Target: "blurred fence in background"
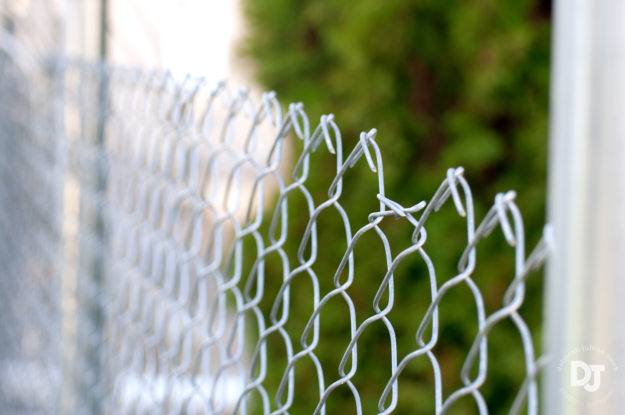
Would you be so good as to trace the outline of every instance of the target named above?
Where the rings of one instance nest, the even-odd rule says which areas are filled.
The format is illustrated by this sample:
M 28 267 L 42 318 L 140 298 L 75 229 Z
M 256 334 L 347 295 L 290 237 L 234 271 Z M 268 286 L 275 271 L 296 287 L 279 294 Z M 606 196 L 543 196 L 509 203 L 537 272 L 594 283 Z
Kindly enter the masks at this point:
M 245 89 L 231 90 L 224 84 L 210 85 L 200 78 L 174 79 L 168 72 L 152 72 L 58 59 L 25 69 L 5 54 L 0 65 L 0 413 L 286 413 L 301 394 L 318 396 L 315 413 L 324 413 L 334 391 L 347 389 L 356 413 L 391 413 L 398 402 L 404 368 L 418 358 L 428 363 L 431 372 L 437 413 L 445 413 L 456 401 L 470 399 L 482 414 L 488 411 L 480 389 L 488 380 L 488 331 L 504 320 L 516 325 L 525 358 L 525 382 L 518 388 L 511 412 L 536 413 L 538 399 L 535 377 L 540 365 L 529 330 L 518 310 L 523 303 L 525 278 L 545 260 L 549 248 L 544 239 L 527 255 L 522 220 L 512 192 L 499 194 L 484 217 L 475 217 L 470 187 L 461 168 L 449 168 L 434 196 L 404 207 L 384 193 L 384 167 L 375 129 L 362 134 L 355 149 L 343 149 L 340 133 L 332 115 L 323 115 L 319 123 L 309 120 L 300 103 L 283 109 L 271 92 L 256 103 Z M 475 335 L 461 371 L 462 388 L 446 388 L 435 349 L 445 320 L 439 320 L 438 304 L 453 289 L 468 289 L 474 299 Z M 430 281 L 430 303 L 423 315 L 414 314 L 414 350 L 398 352 L 392 317 L 395 293 L 406 282 L 394 276 L 404 257 L 419 256 L 428 272 L 411 277 Z M 516 261 L 500 309 L 487 313 L 480 289 L 471 277 L 479 263 L 477 253 L 480 241 L 494 230 L 503 234 Z M 453 204 L 465 229 L 466 249 L 458 260 L 458 275 L 441 279 L 427 251 L 427 220 L 444 204 Z M 370 197 L 377 205 L 366 218 L 351 216 L 342 177 L 352 168 L 369 168 L 379 190 Z M 325 243 L 318 238 L 318 218 L 330 215 L 341 223 L 344 252 L 333 252 L 337 265 L 335 275 L 318 275 L 314 269 Z M 316 356 L 320 324 L 331 324 L 338 309 L 349 322 L 345 345 L 336 345 L 337 365 L 328 365 Z M 323 200 L 308 192 L 309 160 L 320 152 L 332 152 L 336 174 Z M 364 364 L 374 364 L 389 374 L 374 408 L 364 407 L 357 369 Z M 366 275 L 353 258 L 363 236 L 372 234 L 379 243 L 386 275 Z M 358 341 L 364 333 L 382 328 L 378 343 L 391 351 L 389 361 L 368 362 L 359 354 Z M 350 287 L 359 277 L 379 280 L 377 294 L 365 301 L 350 297 Z M 310 314 L 306 326 L 294 329 L 289 326 L 291 302 L 310 303 Z M 408 232 L 405 240 L 388 240 L 383 223 L 401 219 Z M 268 359 L 280 359 L 283 372 L 278 386 L 266 382 Z M 307 217 L 308 225 L 303 235 L 288 230 L 288 215 Z M 314 367 L 305 391 L 294 379 L 300 367 Z M 305 198 L 308 210 L 294 212 L 288 208 L 292 198 Z M 291 296 L 292 285 L 307 284 L 308 299 Z M 296 254 L 283 249 L 287 239 L 295 238 L 301 247 Z M 281 275 L 266 273 L 266 261 L 279 261 Z M 278 291 L 266 290 L 268 279 L 280 281 Z M 320 279 L 334 281 L 332 290 L 320 289 Z
M 49 408 L 53 413 L 62 378 L 61 354 L 63 346 L 61 308 L 62 296 L 60 280 L 63 263 L 62 236 L 63 216 L 62 212 L 63 168 L 59 146 L 64 138 L 58 114 L 59 91 L 54 89 L 54 77 L 27 75 L 4 56 L 0 64 L 0 107 L 1 138 L 0 143 L 0 201 L 1 208 L 0 221 L 0 339 L 0 410 L 4 413 L 35 413 L 43 408 Z

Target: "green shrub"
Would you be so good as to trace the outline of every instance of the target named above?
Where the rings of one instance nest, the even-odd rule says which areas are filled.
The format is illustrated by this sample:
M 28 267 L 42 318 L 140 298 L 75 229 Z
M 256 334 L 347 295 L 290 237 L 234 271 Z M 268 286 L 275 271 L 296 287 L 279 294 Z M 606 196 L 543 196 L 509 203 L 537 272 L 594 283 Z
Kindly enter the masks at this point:
M 242 53 L 253 58 L 258 79 L 265 88 L 275 90 L 283 103 L 302 101 L 313 124 L 325 113 L 334 113 L 343 136 L 346 153 L 356 144 L 360 132 L 375 127 L 385 163 L 386 195 L 406 206 L 429 199 L 442 180 L 448 167 L 462 166 L 473 191 L 478 222 L 483 217 L 498 192 L 514 189 L 525 220 L 528 250 L 538 241 L 544 221 L 544 210 L 549 60 L 550 3 L 538 0 L 475 1 L 393 0 L 330 1 L 326 0 L 245 0 L 245 13 L 251 27 Z M 443 371 L 444 397 L 460 386 L 459 371 L 476 331 L 475 306 L 467 288 L 452 290 L 441 304 L 441 338 L 435 350 Z M 502 322 L 489 336 L 489 372 L 483 391 L 493 414 L 506 412 L 526 373 L 518 334 L 511 322 Z M 414 256 L 403 263 L 397 274 L 396 305 L 390 317 L 396 327 L 400 357 L 415 348 L 414 332 L 429 302 L 429 286 L 422 261 Z M 365 413 L 374 413 L 380 392 L 389 377 L 389 348 L 384 346 L 385 330 L 382 325 L 374 326 L 358 344 L 359 367 L 355 380 L 361 393 Z M 482 290 L 489 314 L 498 308 L 513 271 L 513 253 L 498 233 L 480 243 L 475 280 Z M 455 275 L 457 260 L 466 243 L 462 222 L 448 205 L 428 221 L 428 251 L 435 261 L 439 283 Z M 359 310 L 358 323 L 371 311 L 371 300 L 387 267 L 378 242 L 360 243 L 356 251 L 358 279 L 349 292 Z M 400 379 L 398 414 L 433 413 L 432 369 L 425 356 L 412 362 Z M 322 341 L 314 352 L 327 364 L 326 375 L 333 381 L 348 330 L 345 307 L 338 302 L 322 314 Z M 377 207 L 375 176 L 361 165 L 347 173 L 341 202 L 358 225 Z M 320 218 L 319 239 L 324 248 L 314 267 L 323 294 L 333 288 L 332 277 L 345 247 L 338 218 Z M 297 369 L 295 399 L 290 414 L 311 413 L 318 398 L 313 365 L 302 363 Z M 295 345 L 311 310 L 310 285 L 302 282 L 293 285 L 289 323 Z M 318 202 L 323 197 L 334 175 L 334 158 L 316 153 L 312 158 L 308 187 Z M 526 303 L 521 310 L 532 330 L 536 347 L 540 351 L 541 279 L 536 274 L 529 279 Z M 329 414 L 356 412 L 346 388 L 332 395 L 328 408 Z M 280 262 L 268 259 L 268 283 L 265 311 L 271 307 L 270 293 L 275 293 L 280 283 Z M 394 240 L 407 241 L 407 223 L 390 220 L 384 229 Z M 270 364 L 266 384 L 272 392 L 280 380 L 283 363 Z M 289 215 L 290 233 L 302 235 L 308 215 Z M 472 399 L 462 399 L 450 413 L 477 413 Z M 303 199 L 289 200 L 289 211 L 306 210 Z M 299 238 L 289 239 L 285 248 L 294 259 Z M 284 350 L 275 346 L 276 362 Z

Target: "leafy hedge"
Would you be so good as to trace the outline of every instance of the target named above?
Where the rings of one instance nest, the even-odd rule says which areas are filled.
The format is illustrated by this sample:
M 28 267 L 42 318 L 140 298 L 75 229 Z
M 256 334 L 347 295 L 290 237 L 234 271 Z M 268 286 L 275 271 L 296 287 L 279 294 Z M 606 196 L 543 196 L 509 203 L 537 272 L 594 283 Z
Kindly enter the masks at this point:
M 406 206 L 428 199 L 445 176 L 447 167 L 463 166 L 473 191 L 478 221 L 485 213 L 497 192 L 518 189 L 517 201 L 525 217 L 528 249 L 538 240 L 544 221 L 549 59 L 550 2 L 542 0 L 448 0 L 371 0 L 349 1 L 313 0 L 245 0 L 244 5 L 250 29 L 242 52 L 253 59 L 258 80 L 265 88 L 276 90 L 283 103 L 302 101 L 313 123 L 324 113 L 334 112 L 348 151 L 356 144 L 359 132 L 376 126 L 385 164 L 386 194 Z M 468 290 L 452 290 L 441 304 L 441 339 L 435 350 L 444 373 L 444 397 L 460 385 L 459 370 L 475 334 L 475 309 Z M 493 413 L 503 413 L 508 409 L 525 372 L 518 332 L 506 321 L 495 328 L 489 338 L 489 367 L 487 383 L 482 389 Z M 398 269 L 396 305 L 390 317 L 397 329 L 400 356 L 414 349 L 414 331 L 429 302 L 429 288 L 422 264 L 415 256 Z M 499 307 L 512 274 L 512 253 L 500 235 L 494 235 L 480 244 L 475 279 L 485 296 L 487 313 Z M 367 414 L 375 411 L 377 399 L 389 375 L 389 348 L 380 346 L 385 332 L 381 325 L 359 341 L 359 369 L 356 378 Z M 453 208 L 445 208 L 428 222 L 428 249 L 436 264 L 439 281 L 453 276 L 458 257 L 465 245 L 463 228 Z M 412 363 L 400 379 L 398 414 L 434 413 L 431 366 L 425 357 Z M 360 309 L 359 323 L 371 308 L 371 299 L 386 268 L 378 242 L 361 243 L 356 251 L 358 280 L 349 291 Z M 365 167 L 349 171 L 341 200 L 357 223 L 365 223 L 367 214 L 376 208 L 377 183 Z M 337 302 L 322 314 L 322 340 L 315 351 L 328 368 L 337 367 L 348 329 L 344 306 Z M 324 293 L 332 288 L 332 275 L 345 248 L 337 218 L 321 218 L 319 237 L 325 253 L 314 266 Z M 318 396 L 312 364 L 297 366 L 296 398 L 290 414 L 311 413 Z M 295 342 L 311 310 L 310 287 L 303 283 L 293 285 L 289 323 Z M 537 274 L 529 279 L 526 303 L 522 309 L 540 351 L 541 279 Z M 308 186 L 313 195 L 324 195 L 334 174 L 333 158 L 314 154 Z M 329 401 L 328 413 L 355 413 L 349 391 L 338 389 Z M 390 221 L 384 230 L 398 240 L 406 239 L 407 223 Z M 289 226 L 293 234 L 302 233 L 309 218 L 305 215 L 290 215 Z M 274 391 L 284 365 L 269 366 L 267 385 Z M 477 413 L 470 398 L 456 404 L 451 414 Z M 305 209 L 303 200 L 290 200 L 289 212 Z M 267 293 L 275 292 L 281 281 L 269 276 Z M 280 262 L 269 259 L 268 268 L 281 276 Z M 298 240 L 294 238 L 286 250 L 295 256 Z M 276 360 L 283 352 L 276 338 Z M 325 370 L 331 381 L 337 373 L 329 369 Z M 263 304 L 268 309 L 272 304 L 268 298 Z

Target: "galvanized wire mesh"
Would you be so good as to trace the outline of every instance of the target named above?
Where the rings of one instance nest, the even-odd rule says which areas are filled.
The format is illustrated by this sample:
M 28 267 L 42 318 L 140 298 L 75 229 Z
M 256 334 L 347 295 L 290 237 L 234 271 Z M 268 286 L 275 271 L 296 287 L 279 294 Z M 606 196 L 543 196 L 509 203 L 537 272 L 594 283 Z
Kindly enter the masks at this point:
M 480 388 L 488 381 L 488 331 L 506 319 L 518 329 L 525 360 L 525 379 L 509 412 L 537 413 L 536 376 L 542 361 L 536 358 L 532 336 L 520 313 L 528 273 L 542 264 L 549 250 L 545 238 L 526 256 L 523 223 L 513 192 L 499 194 L 484 218 L 476 218 L 471 190 L 461 168 L 450 168 L 432 197 L 405 208 L 385 194 L 382 157 L 375 130 L 361 133 L 355 149 L 344 151 L 339 129 L 331 113 L 314 125 L 298 103 L 283 110 L 272 92 L 255 101 L 247 89 L 231 90 L 223 82 L 213 87 L 200 78 L 175 79 L 170 73 L 117 68 L 95 63 L 57 61 L 38 71 L 25 72 L 5 57 L 0 75 L 0 264 L 0 408 L 2 412 L 83 413 L 287 413 L 301 394 L 316 394 L 315 414 L 326 414 L 326 402 L 337 389 L 348 388 L 356 413 L 391 413 L 397 407 L 402 372 L 414 359 L 424 359 L 431 367 L 436 413 L 445 413 L 463 396 L 473 400 L 480 413 L 489 412 Z M 439 304 L 448 291 L 467 287 L 474 299 L 477 328 L 461 372 L 462 388 L 445 388 L 436 349 L 444 322 L 439 320 Z M 390 313 L 403 282 L 395 272 L 410 255 L 424 262 L 430 287 L 428 311 L 414 317 L 414 349 L 400 354 Z M 497 228 L 503 233 L 516 263 L 500 308 L 487 314 L 481 292 L 472 276 L 478 264 L 476 251 L 481 239 Z M 445 203 L 452 203 L 464 223 L 466 247 L 458 261 L 458 273 L 450 278 L 438 277 L 428 251 L 427 221 Z M 390 361 L 376 363 L 389 372 L 375 408 L 363 408 L 357 373 L 364 360 L 358 354 L 362 334 L 381 323 L 385 329 L 379 343 L 390 350 Z M 387 273 L 370 277 L 379 280 L 373 301 L 364 309 L 351 297 L 349 288 L 360 275 L 353 252 L 366 235 L 376 235 Z M 322 318 L 327 318 L 328 303 L 338 303 L 349 324 L 346 346 L 336 346 L 340 364 L 329 367 L 317 356 Z M 343 196 L 350 193 L 343 180 L 352 168 L 370 168 L 379 190 L 370 196 L 377 205 L 366 218 L 353 218 Z M 334 275 L 318 275 L 316 263 L 326 244 L 318 238 L 319 218 L 329 212 L 339 218 L 343 231 L 334 238 L 345 242 Z M 335 176 L 322 200 L 309 192 L 310 160 L 325 151 L 333 153 Z M 301 332 L 289 331 L 291 302 L 310 302 L 310 315 Z M 388 240 L 383 222 L 399 218 L 413 235 L 405 241 Z M 267 383 L 267 374 L 277 353 L 284 368 L 277 388 Z M 294 377 L 303 362 L 315 367 L 304 391 Z M 289 231 L 289 215 L 307 217 L 306 231 L 295 235 Z M 293 297 L 291 287 L 303 278 L 310 284 L 309 298 Z M 266 273 L 268 257 L 279 258 L 282 271 L 280 275 Z M 306 211 L 288 209 L 293 198 L 305 198 Z M 293 237 L 300 248 L 294 256 L 284 246 Z M 269 279 L 282 282 L 276 292 L 265 291 Z M 333 281 L 330 290 L 323 289 L 319 281 Z M 260 302 L 272 304 L 268 311 Z
M 62 221 L 61 208 L 61 166 L 58 145 L 63 136 L 55 116 L 57 91 L 54 78 L 43 76 L 29 77 L 4 56 L 0 62 L 0 123 L 2 131 L 0 142 L 0 267 L 0 413 L 38 413 L 46 408 L 54 408 L 62 378 L 61 357 L 61 305 L 60 276 L 63 256 L 60 242 Z M 38 88 L 23 87 L 34 81 Z

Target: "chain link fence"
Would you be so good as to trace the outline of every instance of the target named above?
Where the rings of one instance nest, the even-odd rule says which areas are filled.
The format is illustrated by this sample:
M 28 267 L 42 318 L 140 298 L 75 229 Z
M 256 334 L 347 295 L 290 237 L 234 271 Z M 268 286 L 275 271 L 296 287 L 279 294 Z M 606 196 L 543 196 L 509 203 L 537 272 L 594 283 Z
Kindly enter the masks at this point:
M 354 413 L 392 413 L 397 406 L 405 368 L 418 359 L 430 368 L 436 414 L 449 412 L 457 402 L 470 400 L 479 413 L 489 413 L 482 390 L 488 379 L 488 336 L 491 329 L 504 321 L 515 325 L 523 351 L 525 380 L 515 393 L 510 413 L 537 413 L 538 398 L 536 376 L 544 362 L 537 357 L 530 331 L 519 311 L 524 299 L 526 277 L 543 263 L 549 251 L 549 232 L 526 254 L 522 217 L 513 192 L 499 193 L 485 216 L 476 218 L 471 190 L 461 167 L 448 169 L 435 193 L 423 201 L 412 195 L 400 195 L 417 203 L 405 207 L 385 193 L 381 146 L 376 141 L 376 130 L 362 133 L 354 149 L 345 149 L 333 114 L 323 115 L 318 123 L 308 118 L 301 103 L 283 108 L 271 91 L 255 101 L 247 89 L 231 90 L 224 82 L 214 86 L 199 78 L 178 79 L 163 71 L 148 71 L 59 59 L 26 70 L 4 54 L 0 69 L 0 413 L 166 413 L 170 414 L 287 413 L 302 395 L 314 395 L 317 404 L 311 413 L 326 414 L 328 401 L 339 391 L 353 402 Z M 467 289 L 474 301 L 475 334 L 460 371 L 462 387 L 448 388 L 436 348 L 446 322 L 439 318 L 439 304 L 451 290 Z M 477 251 L 482 239 L 501 231 L 516 262 L 499 309 L 487 312 L 482 292 L 472 277 L 479 266 Z M 429 280 L 429 303 L 424 314 L 414 314 L 413 350 L 399 350 L 392 312 L 397 292 L 402 290 L 405 275 L 397 271 L 407 257 L 418 257 L 427 272 L 413 277 Z M 466 247 L 457 264 L 456 276 L 439 277 L 428 246 L 428 221 L 445 204 L 452 205 L 461 221 Z M 343 179 L 353 169 L 370 169 L 379 191 L 371 194 L 372 208 L 367 218 L 351 217 Z M 334 346 L 338 364 L 329 364 L 315 352 L 324 340 L 320 327 L 339 319 L 347 321 L 344 344 Z M 316 174 L 309 161 L 325 152 L 335 176 L 323 198 L 309 192 L 306 181 Z M 367 275 L 354 258 L 360 243 L 379 243 L 384 275 Z M 375 407 L 367 406 L 372 392 L 363 388 L 358 367 L 373 363 L 389 376 L 374 395 Z M 379 346 L 389 349 L 389 361 L 368 362 L 359 347 L 359 340 L 375 331 Z M 327 215 L 336 218 L 342 231 L 332 237 L 343 242 L 343 252 L 328 252 L 319 232 Z M 377 279 L 377 292 L 367 301 L 353 297 L 349 288 L 360 278 Z M 304 327 L 292 328 L 290 316 L 293 302 L 310 305 Z M 401 220 L 407 232 L 403 240 L 387 237 L 385 222 Z M 335 275 L 319 275 L 316 264 L 331 257 L 337 262 Z M 302 234 L 290 230 L 288 217 L 296 215 L 308 222 Z M 296 197 L 305 200 L 305 211 L 289 209 Z M 291 253 L 285 242 L 294 240 L 300 249 Z M 267 376 L 280 367 L 275 385 Z M 306 367 L 305 387 L 297 375 Z

